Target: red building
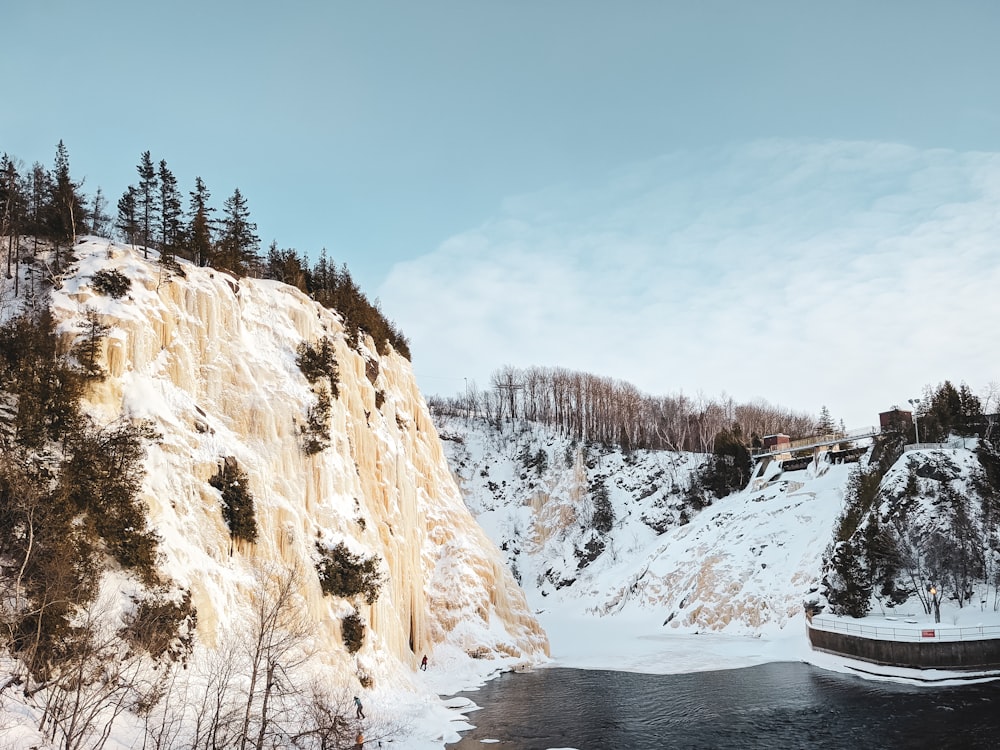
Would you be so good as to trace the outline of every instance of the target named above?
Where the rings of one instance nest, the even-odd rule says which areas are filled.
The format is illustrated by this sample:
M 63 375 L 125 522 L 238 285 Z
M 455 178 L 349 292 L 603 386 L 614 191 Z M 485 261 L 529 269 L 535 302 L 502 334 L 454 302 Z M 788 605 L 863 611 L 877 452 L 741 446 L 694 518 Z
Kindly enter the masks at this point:
M 897 405 L 890 410 L 879 414 L 880 429 L 883 431 L 905 431 L 912 422 L 912 412 L 900 409 Z
M 778 434 L 763 436 L 763 446 L 765 450 L 770 451 L 779 450 L 790 446 L 790 436 L 780 433 Z

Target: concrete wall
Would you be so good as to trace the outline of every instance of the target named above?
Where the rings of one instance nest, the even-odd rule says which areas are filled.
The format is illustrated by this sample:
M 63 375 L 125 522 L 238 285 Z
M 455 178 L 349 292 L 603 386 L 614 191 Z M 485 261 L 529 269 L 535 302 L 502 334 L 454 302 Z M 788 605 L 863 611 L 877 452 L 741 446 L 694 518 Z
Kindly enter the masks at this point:
M 947 642 L 906 642 L 872 639 L 814 629 L 810 627 L 807 634 L 814 649 L 884 665 L 913 668 L 964 669 L 1000 669 L 1000 639 Z

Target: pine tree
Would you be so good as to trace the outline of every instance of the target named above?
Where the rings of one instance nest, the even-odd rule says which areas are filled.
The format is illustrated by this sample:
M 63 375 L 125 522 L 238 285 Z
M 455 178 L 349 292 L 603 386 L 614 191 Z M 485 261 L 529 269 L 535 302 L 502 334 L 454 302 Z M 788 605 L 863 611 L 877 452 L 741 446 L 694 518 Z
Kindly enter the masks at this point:
M 56 245 L 55 266 L 59 267 L 58 247 L 63 244 L 75 246 L 77 221 L 83 221 L 85 213 L 81 198 L 78 192 L 79 184 L 73 182 L 70 175 L 68 151 L 61 139 L 57 146 L 51 187 L 52 191 L 49 206 L 49 228 Z
M 137 206 L 140 222 L 141 238 L 144 249 L 144 257 L 148 257 L 148 251 L 152 238 L 152 231 L 157 215 L 157 173 L 149 151 L 144 151 L 137 169 L 140 179 L 136 197 Z
M 245 198 L 237 187 L 231 197 L 224 202 L 224 216 L 222 220 L 222 234 L 219 251 L 213 263 L 240 276 L 244 274 L 256 263 L 259 239 L 256 233 L 256 224 L 250 221 L 250 215 Z
M 821 409 L 820 416 L 816 426 L 816 430 L 817 434 L 822 435 L 830 434 L 836 431 L 836 425 L 830 414 L 828 408 L 824 405 Z
M 17 294 L 19 277 L 17 270 L 19 263 L 19 255 L 16 251 L 22 229 L 26 207 L 26 202 L 24 186 L 16 164 L 8 155 L 4 154 L 0 160 L 0 237 L 6 238 L 7 248 L 6 275 L 7 279 L 14 278 L 14 293 Z M 15 269 L 12 274 L 12 263 Z
M 160 160 L 158 174 L 158 184 L 159 188 L 158 199 L 160 234 L 160 254 L 161 262 L 168 263 L 172 261 L 176 247 L 180 243 L 182 227 L 181 220 L 182 207 L 176 179 L 164 160 Z
M 267 278 L 277 280 L 296 287 L 303 291 L 307 291 L 307 264 L 298 255 L 294 249 L 279 249 L 276 241 L 272 241 L 267 252 L 265 274 Z
M 81 326 L 81 335 L 72 348 L 72 353 L 78 361 L 85 377 L 92 379 L 100 379 L 104 377 L 105 373 L 99 361 L 103 345 L 103 341 L 110 327 L 102 323 L 96 310 L 88 309 L 85 314 L 85 318 Z
M 961 422 L 960 429 L 963 435 L 974 435 L 985 422 L 982 411 L 980 399 L 974 395 L 968 385 L 963 382 L 959 388 L 959 402 L 961 414 Z
M 108 231 L 108 224 L 110 217 L 105 211 L 107 205 L 107 201 L 103 193 L 102 189 L 98 187 L 92 201 L 90 224 L 92 234 L 103 237 L 107 235 Z
M 116 226 L 121 235 L 128 244 L 134 245 L 140 229 L 137 205 L 137 192 L 135 186 L 129 186 L 118 202 L 117 206 L 118 212 Z
M 46 224 L 46 210 L 49 204 L 49 198 L 53 191 L 53 183 L 51 175 L 40 163 L 34 162 L 27 184 L 27 200 L 26 233 L 34 237 L 33 255 L 37 253 L 38 239 L 47 235 L 48 231 Z
M 215 210 L 209 204 L 210 194 L 208 189 L 200 177 L 196 177 L 194 190 L 189 193 L 190 200 L 189 223 L 186 240 L 190 260 L 200 266 L 206 265 L 211 257 L 213 250 L 213 223 L 211 215 Z

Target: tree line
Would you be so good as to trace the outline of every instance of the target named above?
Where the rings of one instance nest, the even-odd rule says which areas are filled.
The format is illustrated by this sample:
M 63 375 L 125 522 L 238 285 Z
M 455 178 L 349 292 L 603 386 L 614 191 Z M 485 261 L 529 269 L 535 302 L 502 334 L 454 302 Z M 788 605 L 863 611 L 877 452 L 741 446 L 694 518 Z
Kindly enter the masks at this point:
M 682 394 L 655 396 L 645 394 L 629 382 L 561 368 L 533 367 L 522 369 L 507 365 L 493 372 L 489 388 L 480 391 L 474 383 L 469 384 L 464 394 L 451 398 L 429 398 L 431 407 L 444 413 L 483 418 L 498 427 L 511 420 L 527 420 L 547 425 L 574 439 L 621 447 L 625 450 L 637 449 L 712 452 L 719 434 L 726 430 L 748 446 L 766 435 L 782 432 L 793 435 L 811 434 L 819 424 L 814 416 L 772 405 L 761 400 L 741 404 L 729 397 L 712 399 L 702 394 L 692 397 Z
M 372 336 L 380 353 L 385 354 L 390 346 L 409 360 L 409 343 L 404 335 L 358 287 L 345 264 L 339 267 L 322 252 L 314 265 L 296 249 L 283 249 L 273 240 L 265 253 L 260 253 L 260 240 L 245 197 L 237 186 L 224 202 L 220 215 L 211 203 L 211 192 L 201 177 L 196 177 L 186 201 L 174 174 L 164 159 L 155 160 L 149 151 L 143 152 L 136 167 L 137 179 L 118 199 L 114 215 L 100 186 L 91 197 L 83 193 L 83 183 L 71 177 L 68 149 L 60 140 L 51 170 L 36 162 L 29 168 L 5 152 L 0 157 L 0 232 L 6 257 L 6 277 L 14 280 L 14 294 L 18 295 L 23 243 L 30 242 L 31 258 L 36 258 L 40 243 L 48 243 L 54 251 L 52 267 L 46 270 L 51 277 L 59 274 L 69 259 L 68 252 L 80 234 L 91 233 L 141 247 L 146 256 L 154 249 L 160 262 L 178 272 L 177 258 L 244 276 L 275 279 L 295 286 L 323 305 L 337 311 L 343 316 L 349 341 L 356 346 L 359 332 Z

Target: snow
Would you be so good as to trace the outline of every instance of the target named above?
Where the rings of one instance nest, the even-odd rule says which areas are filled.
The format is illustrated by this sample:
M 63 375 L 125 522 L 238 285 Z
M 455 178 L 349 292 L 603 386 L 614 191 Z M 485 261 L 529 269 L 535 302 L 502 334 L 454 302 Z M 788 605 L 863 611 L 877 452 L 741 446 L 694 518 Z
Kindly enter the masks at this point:
M 361 354 L 346 348 L 338 315 L 318 308 L 296 290 L 274 282 L 242 280 L 184 264 L 186 279 L 173 279 L 132 249 L 88 237 L 75 249 L 80 261 L 52 299 L 63 333 L 69 337 L 86 309 L 96 310 L 111 327 L 104 352 L 110 377 L 89 396 L 89 410 L 103 424 L 121 415 L 154 420 L 164 439 L 149 449 L 144 497 L 162 542 L 165 573 L 178 589 L 191 589 L 198 609 L 199 644 L 192 668 L 244 620 L 257 564 L 295 562 L 309 570 L 313 540 L 344 541 L 355 553 L 380 555 L 389 581 L 376 605 L 362 608 L 370 636 L 354 659 L 342 649 L 337 622 L 353 605 L 324 596 L 310 583 L 299 593 L 314 624 L 313 644 L 322 655 L 317 669 L 329 679 L 361 693 L 370 717 L 392 717 L 405 726 L 406 748 L 437 750 L 472 726 L 476 705 L 465 698 L 442 698 L 475 689 L 503 671 L 553 666 L 666 674 L 747 667 L 774 661 L 800 661 L 873 679 L 945 683 L 969 677 L 965 674 L 889 669 L 811 651 L 802 604 L 818 587 L 822 557 L 841 509 L 849 466 L 829 464 L 821 457 L 804 470 L 782 473 L 774 462 L 745 489 L 696 512 L 684 507 L 683 492 L 704 455 L 662 452 L 622 452 L 579 443 L 534 424 L 507 426 L 502 434 L 473 419 L 437 417 L 433 424 L 405 360 L 382 356 L 375 384 L 366 378 L 366 358 L 377 358 L 370 344 Z M 297 445 L 298 426 L 312 393 L 295 366 L 295 344 L 323 335 L 336 336 L 342 395 L 335 403 L 332 446 L 319 457 L 303 457 Z M 263 532 L 258 545 L 230 553 L 229 538 L 207 479 L 229 454 L 248 470 Z M 0 728 L 12 748 L 43 746 L 36 711 L 13 699 L 12 689 L 0 694 Z M 594 487 L 605 484 L 615 520 L 596 555 L 591 554 Z M 128 297 L 116 301 L 92 292 L 88 277 L 101 268 L 116 268 L 133 281 Z M 942 626 L 1000 625 L 991 607 L 942 607 Z M 910 608 L 877 613 L 859 625 L 926 628 L 927 616 Z M 108 747 L 131 747 L 142 737 L 138 721 L 122 720 Z M 134 581 L 108 575 L 103 587 L 122 596 L 134 590 Z M 357 688 L 358 670 L 376 676 L 372 690 Z M 964 482 L 973 460 L 967 450 L 956 461 Z M 525 457 L 546 454 L 545 467 L 527 466 Z M 376 387 L 386 395 L 382 409 L 374 407 Z M 905 467 L 887 481 L 905 481 Z M 428 671 L 416 669 L 426 652 Z

